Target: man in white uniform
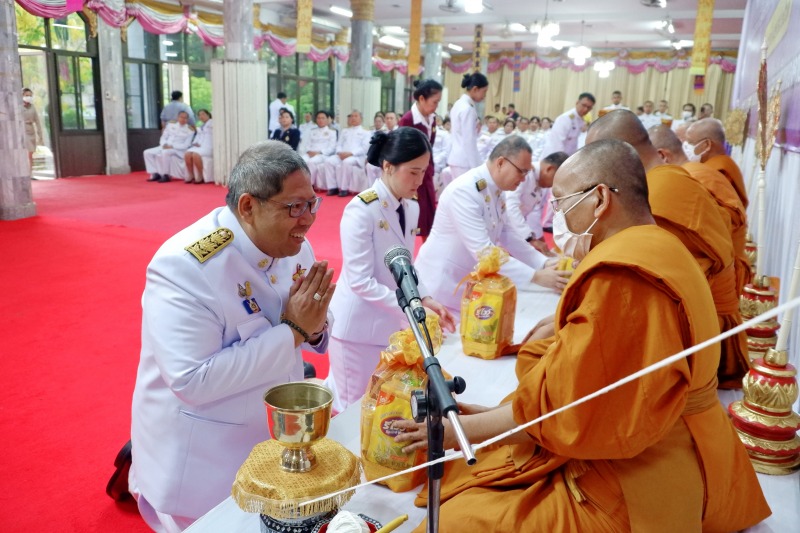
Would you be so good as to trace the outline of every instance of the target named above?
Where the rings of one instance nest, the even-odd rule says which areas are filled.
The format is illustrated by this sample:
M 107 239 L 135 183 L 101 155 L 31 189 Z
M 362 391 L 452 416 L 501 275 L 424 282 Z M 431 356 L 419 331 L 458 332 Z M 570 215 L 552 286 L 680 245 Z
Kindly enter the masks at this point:
M 512 256 L 499 272 L 511 278 L 520 289 L 532 282 L 561 291 L 567 283 L 569 272 L 553 270 L 554 260 L 549 260 L 525 241 L 525 237 L 507 219 L 505 191 L 512 191 L 523 182 L 531 167 L 531 148 L 520 136 L 509 136 L 491 152 L 488 162 L 456 178 L 444 191 L 440 199 L 430 236 L 420 248 L 415 264 L 418 275 L 424 282 L 431 297 L 443 304 L 456 316 L 460 316 L 461 294 L 454 294 L 458 283 L 473 270 L 478 260 L 478 253 L 489 245 L 503 246 Z
M 128 485 L 146 522 L 157 531 L 180 532 L 228 496 L 236 473 L 254 445 L 268 438 L 263 401 L 263 392 L 276 385 L 304 379 L 301 348 L 324 354 L 328 344 L 327 323 L 328 307 L 335 288 L 326 262 L 317 262 L 305 236 L 314 221 L 321 199 L 314 194 L 303 159 L 285 143 L 268 141 L 247 148 L 231 172 L 226 203 L 166 241 L 148 265 L 143 299 L 142 346 L 132 406 L 132 463 Z
M 612 104 L 607 106 L 603 108 L 603 111 L 611 111 L 619 109 L 629 109 L 622 104 L 622 94 L 620 90 L 616 90 L 612 92 Z
M 585 124 L 583 117 L 592 110 L 596 100 L 592 94 L 588 93 L 583 93 L 579 95 L 575 108 L 569 110 L 558 116 L 548 134 L 541 153 L 544 154 L 549 154 L 557 152 L 564 152 L 570 155 L 574 154 L 577 150 L 578 138 Z
M 528 173 L 523 183 L 514 190 L 506 193 L 507 201 L 507 210 L 509 222 L 515 226 L 521 234 L 526 235 L 526 241 L 544 255 L 552 255 L 544 240 L 543 235 L 542 223 L 543 207 L 547 197 L 547 193 L 551 187 L 555 173 L 567 158 L 566 152 L 557 152 L 547 156 L 540 162 L 534 163 L 532 171 Z
M 269 108 L 268 139 L 272 137 L 273 131 L 281 127 L 279 122 L 280 112 L 280 108 L 285 108 L 291 111 L 292 115 L 296 117 L 296 114 L 292 104 L 287 103 L 287 94 L 284 92 L 279 92 L 275 100 L 269 104 Z
M 334 154 L 336 147 L 336 132 L 328 126 L 329 120 L 329 114 L 325 111 L 321 110 L 316 113 L 316 122 L 317 126 L 309 130 L 305 136 L 301 138 L 301 142 L 298 151 L 302 156 L 309 168 L 312 185 L 315 189 L 323 190 L 326 186 L 324 172 L 325 159 Z
M 182 111 L 178 114 L 177 122 L 169 122 L 163 130 L 158 147 L 146 149 L 143 153 L 145 162 L 146 170 L 152 176 L 146 181 L 170 182 L 169 174 L 172 157 L 182 160 L 186 151 L 191 145 L 195 132 L 188 124 L 188 112 Z
M 298 128 L 301 133 L 301 142 L 303 137 L 307 135 L 307 132 L 311 129 L 317 125 L 312 121 L 312 114 L 307 111 L 304 115 L 304 123 L 300 124 Z
M 646 130 L 654 126 L 661 124 L 661 119 L 654 114 L 654 103 L 648 100 L 644 102 L 643 107 L 643 114 L 639 116 L 639 119 Z
M 338 195 L 343 197 L 349 195 L 348 187 L 353 183 L 353 173 L 358 172 L 363 173 L 370 139 L 370 132 L 362 127 L 362 115 L 360 111 L 354 109 L 348 116 L 349 127 L 340 132 L 335 154 L 326 158 L 324 166 L 325 179 L 328 196 Z
M 658 106 L 658 110 L 653 114 L 660 119 L 660 124 L 671 126 L 673 118 L 668 111 L 668 102 L 665 100 L 660 100 Z
M 503 131 L 499 127 L 499 121 L 494 115 L 487 115 L 486 120 L 487 130 L 480 133 L 477 140 L 477 144 L 480 160 L 484 162 L 488 159 L 489 155 L 493 149 L 504 137 Z M 498 138 L 501 134 L 502 138 Z

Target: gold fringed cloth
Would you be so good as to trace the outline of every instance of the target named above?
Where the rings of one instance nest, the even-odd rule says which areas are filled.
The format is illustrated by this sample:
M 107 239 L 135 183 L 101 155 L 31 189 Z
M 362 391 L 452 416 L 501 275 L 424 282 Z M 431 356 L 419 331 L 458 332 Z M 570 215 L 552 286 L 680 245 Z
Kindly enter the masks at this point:
M 714 6 L 714 0 L 698 0 L 694 39 L 694 43 L 692 49 L 692 60 L 690 70 L 691 74 L 698 75 L 705 75 L 710 55 L 711 38 L 711 34 Z
M 312 21 L 312 16 L 313 0 L 297 0 L 297 32 L 296 53 L 308 53 L 311 47 Z
M 355 492 L 349 492 L 306 506 L 299 505 L 308 500 L 357 485 L 360 481 L 361 469 L 358 458 L 338 442 L 328 439 L 323 439 L 312 446 L 317 459 L 317 466 L 309 472 L 299 473 L 286 472 L 281 467 L 281 455 L 285 448 L 278 441 L 270 440 L 256 445 L 237 473 L 232 489 L 232 498 L 243 511 L 265 515 L 281 520 L 292 520 L 337 510 L 347 503 Z
M 408 75 L 413 76 L 418 76 L 420 71 L 420 51 L 421 31 L 422 9 L 422 0 L 411 0 L 411 15 L 409 33 L 408 62 Z

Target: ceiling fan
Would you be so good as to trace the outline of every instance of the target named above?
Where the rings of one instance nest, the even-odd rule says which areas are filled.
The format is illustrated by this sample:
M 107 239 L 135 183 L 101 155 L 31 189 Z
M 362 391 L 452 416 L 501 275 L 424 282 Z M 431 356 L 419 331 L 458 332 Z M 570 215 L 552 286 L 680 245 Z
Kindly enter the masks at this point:
M 456 0 L 446 0 L 445 4 L 440 4 L 439 7 L 441 10 L 452 13 L 461 13 L 461 7 L 456 4 Z

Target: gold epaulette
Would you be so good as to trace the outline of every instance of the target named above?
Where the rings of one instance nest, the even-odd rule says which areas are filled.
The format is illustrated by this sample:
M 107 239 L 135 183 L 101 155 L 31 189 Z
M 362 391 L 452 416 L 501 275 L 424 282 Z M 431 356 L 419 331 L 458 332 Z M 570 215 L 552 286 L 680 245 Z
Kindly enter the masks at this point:
M 476 182 L 476 189 L 480 192 L 484 190 L 487 186 L 487 184 L 486 180 L 482 178 Z
M 418 201 L 418 197 L 419 196 L 415 195 L 411 198 L 411 200 L 416 201 L 418 202 L 419 200 Z
M 220 251 L 233 241 L 234 235 L 232 231 L 221 226 L 209 234 L 203 237 L 194 243 L 186 247 L 185 250 L 192 254 L 202 264 Z
M 366 204 L 370 204 L 370 203 L 379 199 L 378 193 L 374 190 L 370 189 L 359 194 L 358 197 L 360 200 Z

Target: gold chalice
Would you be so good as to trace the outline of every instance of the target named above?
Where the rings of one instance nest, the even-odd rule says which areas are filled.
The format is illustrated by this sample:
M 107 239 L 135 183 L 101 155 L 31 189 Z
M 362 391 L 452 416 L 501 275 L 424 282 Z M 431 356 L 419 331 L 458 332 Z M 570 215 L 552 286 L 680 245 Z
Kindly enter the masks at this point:
M 316 459 L 312 447 L 314 443 L 325 437 L 328 431 L 333 397 L 330 390 L 322 386 L 306 382 L 292 382 L 270 388 L 264 395 L 264 401 L 266 406 L 269 430 L 272 438 L 286 448 L 281 454 L 281 466 L 284 471 L 297 473 L 308 472 L 316 466 Z

